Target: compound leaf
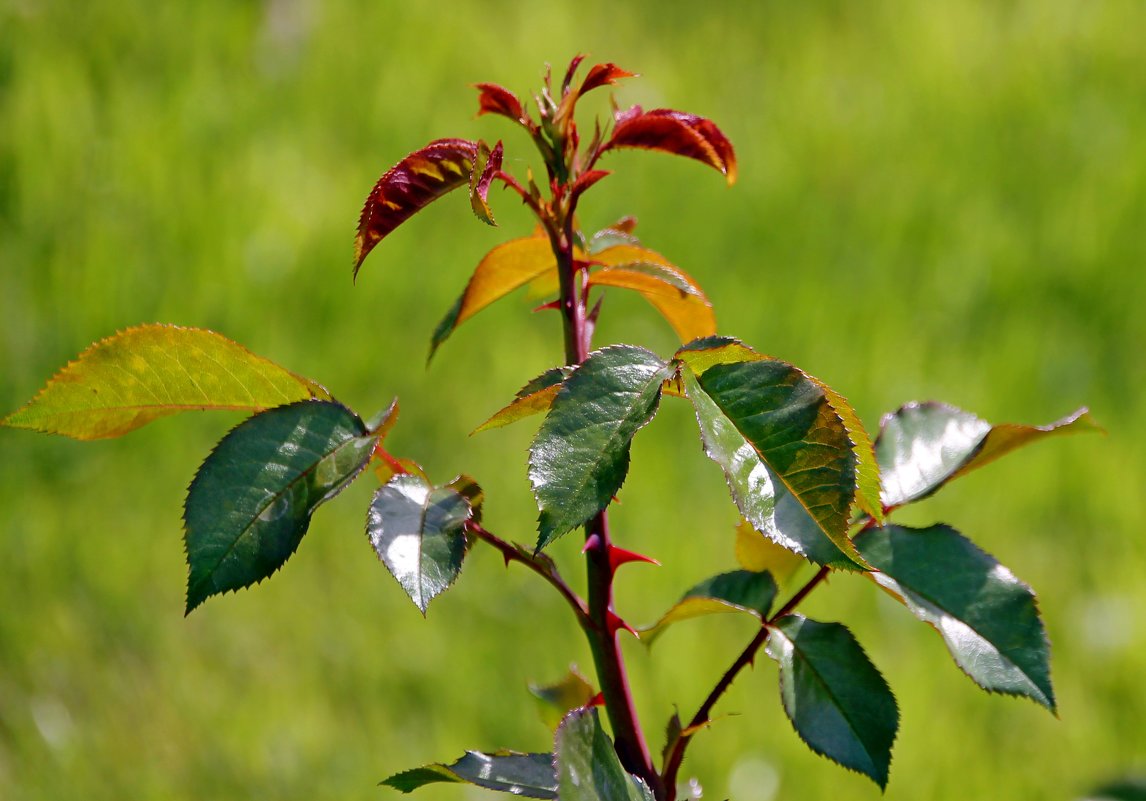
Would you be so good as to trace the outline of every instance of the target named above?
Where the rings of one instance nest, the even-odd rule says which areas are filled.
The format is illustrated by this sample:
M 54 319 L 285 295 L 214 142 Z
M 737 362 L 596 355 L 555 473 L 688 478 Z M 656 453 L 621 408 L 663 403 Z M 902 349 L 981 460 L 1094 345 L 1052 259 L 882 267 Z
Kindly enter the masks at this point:
M 433 335 L 431 347 L 431 356 L 460 324 L 487 306 L 505 296 L 514 290 L 548 272 L 556 273 L 556 264 L 548 237 L 542 235 L 535 235 L 509 241 L 492 249 L 480 261 L 463 292 L 454 305 L 438 325 Z
M 657 109 L 646 112 L 638 105 L 616 115 L 613 134 L 601 151 L 619 147 L 649 149 L 688 157 L 709 165 L 725 175 L 729 185 L 735 183 L 737 168 L 735 153 L 729 140 L 712 121 L 695 115 L 667 109 Z
M 869 574 L 874 581 L 905 604 L 915 616 L 931 625 L 942 637 L 957 665 L 977 684 L 988 691 L 1025 696 L 1054 711 L 1055 701 L 1051 683 L 1049 645 L 1033 591 L 993 558 L 949 526 L 937 525 L 921 530 L 891 525 L 869 530 L 856 542 L 862 555 L 878 572 Z
M 257 411 L 309 398 L 331 399 L 329 393 L 319 384 L 292 373 L 213 331 L 169 325 L 154 324 L 129 328 L 91 346 L 54 376 L 32 401 L 3 420 L 1 424 L 88 440 L 120 436 L 159 418 L 190 410 L 236 410 Z
M 422 477 L 413 474 L 395 475 L 375 493 L 368 512 L 367 535 L 380 559 L 424 615 L 431 600 L 449 587 L 460 572 L 466 549 L 465 523 L 474 515 L 469 499 L 460 486 L 434 487 Z M 477 494 L 471 497 L 480 497 L 480 490 L 469 480 Z
M 486 753 L 468 750 L 465 755 L 450 765 L 435 763 L 396 774 L 384 780 L 381 784 L 408 793 L 431 783 L 458 783 L 469 784 L 488 789 L 536 799 L 557 799 L 557 783 L 552 753 L 521 753 L 509 751 Z
M 602 510 L 620 488 L 628 471 L 631 438 L 654 416 L 660 399 L 662 383 L 672 369 L 654 354 L 640 347 L 615 346 L 594 352 L 566 379 L 530 449 L 529 476 L 540 511 L 538 550 Z
M 625 771 L 618 758 L 613 745 L 601 727 L 596 708 L 585 708 L 570 712 L 557 730 L 555 741 L 555 757 L 559 798 L 563 801 L 653 801 L 653 795 L 645 784 Z
M 430 203 L 452 190 L 469 183 L 479 146 L 477 142 L 461 139 L 439 139 L 406 156 L 380 178 L 368 196 L 361 213 L 355 243 L 354 277 L 356 277 L 364 259 L 377 244 L 397 227 Z
M 685 391 L 694 406 L 706 454 L 723 469 L 733 498 L 744 518 L 769 539 L 820 564 L 850 569 L 865 566 L 847 535 L 848 511 L 856 491 L 855 458 L 846 426 L 830 404 L 821 386 L 790 364 L 753 355 L 753 360 L 719 363 L 715 354 L 681 349 L 678 354 Z M 711 365 L 697 376 L 691 364 Z
M 306 531 L 315 508 L 341 491 L 367 465 L 378 437 L 350 410 L 334 401 L 301 401 L 259 413 L 240 424 L 222 439 L 201 466 L 189 488 L 184 510 L 185 540 L 189 570 L 187 605 L 188 614 L 209 596 L 246 587 L 271 575 L 293 554 Z
M 477 433 L 507 425 L 528 416 L 548 410 L 559 392 L 563 382 L 573 370 L 569 367 L 563 366 L 550 369 L 528 383 L 517 392 L 513 401 L 504 407 L 475 429 L 473 433 Z
M 1085 408 L 1046 426 L 1010 424 L 992 425 L 971 413 L 946 404 L 926 402 L 907 404 L 894 412 L 884 416 L 875 448 L 883 481 L 883 504 L 887 507 L 895 507 L 928 497 L 949 481 L 991 462 L 1016 448 L 1052 435 L 1090 430 L 1101 430 Z
M 771 629 L 766 651 L 779 665 L 781 698 L 785 710 L 796 732 L 813 751 L 872 779 L 882 788 L 886 787 L 890 764 L 890 752 L 897 732 L 899 716 L 895 699 L 884 679 L 847 628 L 839 624 L 815 622 L 797 614 L 783 617 Z
M 738 570 L 712 577 L 694 586 L 653 625 L 640 630 L 640 639 L 650 645 L 671 624 L 687 619 L 719 613 L 740 612 L 752 614 L 762 622 L 766 619 L 777 592 L 776 580 L 768 573 Z

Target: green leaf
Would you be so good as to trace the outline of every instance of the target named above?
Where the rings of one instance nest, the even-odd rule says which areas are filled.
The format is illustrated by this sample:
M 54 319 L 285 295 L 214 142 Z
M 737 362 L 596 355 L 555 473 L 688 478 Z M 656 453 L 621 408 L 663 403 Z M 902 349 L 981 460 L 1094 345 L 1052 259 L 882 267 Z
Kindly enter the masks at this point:
M 588 705 L 598 693 L 575 669 L 570 669 L 564 678 L 553 684 L 542 686 L 529 685 L 529 691 L 538 700 L 538 709 L 544 723 L 551 729 L 555 730 L 570 711 Z
M 557 799 L 557 784 L 552 753 L 522 753 L 503 751 L 488 753 L 469 751 L 452 765 L 437 763 L 396 774 L 384 780 L 381 784 L 408 793 L 431 783 L 465 783 L 488 789 L 536 799 Z
M 931 625 L 941 635 L 957 665 L 980 686 L 989 691 L 1028 697 L 1054 711 L 1055 701 L 1051 683 L 1049 645 L 1032 590 L 998 562 L 952 528 L 940 524 L 920 530 L 891 525 L 869 530 L 856 541 L 861 553 L 879 572 L 870 574 L 874 581 L 902 601 L 916 617 Z
M 813 751 L 872 779 L 883 789 L 887 786 L 891 748 L 897 732 L 899 715 L 895 699 L 885 681 L 846 627 L 835 623 L 819 623 L 795 614 L 783 618 L 772 627 L 765 651 L 780 665 L 780 689 L 783 706 L 798 735 Z
M 625 771 L 620 762 L 612 743 L 601 728 L 596 707 L 572 711 L 563 721 L 557 732 L 555 742 L 555 757 L 558 783 L 558 797 L 563 801 L 653 801 L 653 795 L 645 784 Z
M 756 617 L 762 622 L 766 619 L 777 592 L 776 582 L 769 573 L 738 570 L 712 577 L 694 586 L 655 624 L 640 630 L 640 639 L 650 645 L 670 625 L 682 620 L 713 614 L 735 612 L 746 612 Z
M 473 434 L 504 426 L 529 416 L 548 410 L 559 392 L 562 384 L 572 371 L 570 367 L 564 366 L 550 369 L 528 383 L 517 392 L 513 401 L 497 412 L 474 430 Z
M 847 535 L 848 511 L 855 493 L 855 458 L 847 429 L 819 385 L 790 364 L 770 359 L 713 364 L 697 376 L 689 364 L 693 354 L 681 350 L 681 371 L 686 393 L 694 406 L 706 454 L 723 469 L 733 498 L 744 517 L 761 533 L 783 546 L 818 563 L 850 569 L 865 566 Z
M 460 572 L 466 550 L 465 523 L 473 516 L 469 499 L 453 487 L 434 487 L 421 476 L 407 474 L 395 476 L 375 493 L 368 512 L 367 535 L 380 559 L 424 615 L 431 600 L 449 587 Z
M 866 429 L 847 399 L 829 386 L 818 379 L 808 376 L 824 391 L 826 399 L 846 427 L 856 459 L 856 492 L 855 501 L 860 510 L 879 522 L 883 522 L 884 516 L 881 500 L 881 481 L 879 469 L 872 441 Z
M 757 572 L 768 571 L 778 585 L 783 587 L 807 561 L 798 555 L 767 538 L 759 532 L 746 520 L 742 518 L 736 527 L 735 555 L 738 563 L 746 570 Z
M 883 504 L 887 507 L 895 507 L 928 497 L 949 481 L 986 464 L 1023 445 L 1056 434 L 1101 430 L 1085 408 L 1046 426 L 1010 424 L 992 425 L 970 413 L 946 404 L 927 402 L 907 404 L 883 418 L 875 447 L 883 482 Z
M 631 440 L 638 430 L 651 420 L 659 403 L 662 382 L 672 373 L 669 366 L 648 350 L 631 346 L 612 346 L 591 354 L 565 381 L 531 447 L 529 475 L 540 512 L 538 550 L 602 510 L 620 488 L 627 474 Z
M 303 401 L 261 412 L 240 424 L 223 438 L 201 466 L 189 488 L 184 510 L 185 540 L 189 570 L 187 605 L 188 613 L 210 596 L 246 587 L 271 575 L 293 554 L 306 531 L 315 508 L 341 491 L 368 463 L 378 435 L 370 432 L 355 414 L 337 402 Z
M 432 338 L 430 357 L 439 348 L 459 325 L 487 306 L 507 295 L 516 289 L 547 273 L 556 274 L 556 263 L 548 237 L 541 234 L 512 240 L 495 247 L 484 256 L 475 269 L 464 291 L 437 326 Z
M 258 411 L 309 398 L 331 399 L 329 393 L 316 383 L 288 371 L 213 331 L 169 325 L 154 324 L 129 328 L 91 346 L 54 376 L 32 401 L 3 420 L 2 425 L 70 436 L 82 440 L 120 436 L 159 418 L 190 410 L 233 410 Z

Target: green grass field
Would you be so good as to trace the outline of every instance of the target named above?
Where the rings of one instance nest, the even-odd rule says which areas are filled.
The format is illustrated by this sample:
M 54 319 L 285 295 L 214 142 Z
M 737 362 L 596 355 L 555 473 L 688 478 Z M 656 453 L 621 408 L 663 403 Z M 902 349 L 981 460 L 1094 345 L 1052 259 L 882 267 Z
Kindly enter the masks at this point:
M 1146 424 L 1141 393 L 1146 386 L 1146 6 L 1137 2 L 757 3 L 609 2 L 366 3 L 308 0 L 177 3 L 0 1 L 0 414 L 15 409 L 85 345 L 137 322 L 171 322 L 212 328 L 325 385 L 365 416 L 400 395 L 403 415 L 389 442 L 441 481 L 465 470 L 487 488 L 486 525 L 509 538 L 531 541 L 535 517 L 524 469 L 532 422 L 469 439 L 466 433 L 561 356 L 558 320 L 514 298 L 468 321 L 424 370 L 429 334 L 485 250 L 531 225 L 510 193 L 493 194 L 500 230 L 475 223 L 461 194 L 445 199 L 387 239 L 350 283 L 351 242 L 361 202 L 381 171 L 437 136 L 505 138 L 512 172 L 534 163 L 523 136 L 488 117 L 475 119 L 474 81 L 498 81 L 523 94 L 579 51 L 643 74 L 616 91 L 618 102 L 680 108 L 716 119 L 737 147 L 742 177 L 733 189 L 700 164 L 642 152 L 609 156 L 615 175 L 587 197 L 580 214 L 587 229 L 634 213 L 645 241 L 699 279 L 716 305 L 721 329 L 821 376 L 850 398 L 869 424 L 908 399 L 943 399 L 997 421 L 1046 423 L 1086 403 L 1110 435 L 1054 439 L 959 481 L 903 519 L 954 524 L 1036 588 L 1052 640 L 1060 720 L 1028 702 L 986 695 L 960 674 L 933 633 L 858 577 L 838 577 L 810 599 L 805 612 L 850 625 L 898 694 L 902 716 L 887 801 L 1073 799 L 1106 777 L 1146 770 Z M 393 772 L 472 749 L 549 747 L 525 686 L 592 663 L 575 625 L 545 586 L 481 550 L 424 621 L 374 556 L 362 532 L 369 480 L 318 513 L 303 546 L 280 574 L 256 589 L 213 600 L 184 620 L 180 510 L 186 485 L 211 446 L 239 417 L 192 415 L 160 422 L 124 439 L 86 444 L 0 429 L 0 799 L 380 799 L 397 796 L 375 783 Z M 670 402 L 639 438 L 614 525 L 620 541 L 665 563 L 623 574 L 618 603 L 630 621 L 652 621 L 694 581 L 731 566 L 734 516 L 719 471 L 703 457 L 687 407 Z M 781 714 L 773 664 L 762 658 L 717 708 L 727 715 L 696 741 L 687 768 L 717 801 L 880 799 L 876 786 L 807 752 Z M 752 633 L 745 619 L 679 625 L 649 652 L 628 643 L 638 704 L 656 737 L 675 704 L 688 715 Z M 632 298 L 609 298 L 597 342 L 629 341 L 671 354 L 672 330 Z M 494 796 L 440 785 L 422 796 L 447 801 Z M 552 550 L 579 581 L 572 535 Z

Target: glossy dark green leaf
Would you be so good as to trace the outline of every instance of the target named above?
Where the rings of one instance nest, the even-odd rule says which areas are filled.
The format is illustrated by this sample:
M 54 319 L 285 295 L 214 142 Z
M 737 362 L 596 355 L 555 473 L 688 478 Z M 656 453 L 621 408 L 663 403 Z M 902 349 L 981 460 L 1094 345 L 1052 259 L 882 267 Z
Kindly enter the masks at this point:
M 465 524 L 473 515 L 469 499 L 454 487 L 434 487 L 421 476 L 408 474 L 395 476 L 375 493 L 368 512 L 367 533 L 377 555 L 424 615 L 431 600 L 449 587 L 460 572 L 466 549 Z
M 772 627 L 765 651 L 780 665 L 780 689 L 783 706 L 798 735 L 815 752 L 869 777 L 882 788 L 887 784 L 893 742 L 897 732 L 899 716 L 895 699 L 885 681 L 846 627 L 835 623 L 819 623 L 795 614 L 783 618 Z
M 370 432 L 355 414 L 337 402 L 305 401 L 275 408 L 253 416 L 229 432 L 202 464 L 188 491 L 184 513 L 186 550 L 189 569 L 187 608 L 188 613 L 211 595 L 246 587 L 271 575 L 293 554 L 306 531 L 315 508 L 345 487 L 368 463 L 378 435 Z
M 888 507 L 900 506 L 929 496 L 950 480 L 988 463 L 1023 445 L 1052 435 L 1100 429 L 1084 407 L 1071 415 L 1045 426 L 1010 424 L 992 425 L 972 414 L 947 404 L 927 402 L 907 404 L 883 418 L 875 447 L 883 483 L 883 504 Z
M 765 358 L 713 364 L 696 376 L 690 364 L 693 353 L 679 352 L 684 390 L 694 405 L 706 454 L 723 469 L 733 498 L 744 517 L 761 533 L 790 550 L 822 564 L 851 569 L 864 566 L 847 535 L 848 512 L 856 491 L 855 459 L 847 428 L 819 385 L 790 364 Z
M 656 624 L 640 630 L 641 640 L 650 645 L 669 625 L 682 620 L 713 614 L 735 612 L 750 613 L 763 622 L 766 618 L 777 593 L 777 584 L 769 573 L 744 570 L 738 570 L 712 577 L 692 587 L 683 596 Z
M 631 439 L 654 415 L 659 402 L 662 382 L 672 373 L 668 365 L 651 352 L 632 346 L 614 346 L 593 353 L 566 379 L 530 449 L 529 475 L 540 512 L 538 550 L 605 508 L 624 481 L 628 468 Z
M 543 799 L 557 799 L 557 782 L 553 762 L 553 755 L 548 753 L 521 753 L 506 751 L 488 753 L 470 751 L 451 765 L 436 763 L 396 774 L 380 783 L 407 794 L 426 785 L 436 783 L 462 783 L 530 798 Z
M 873 580 L 901 600 L 917 617 L 933 626 L 942 636 L 957 665 L 980 686 L 989 691 L 1028 697 L 1054 711 L 1055 701 L 1050 678 L 1050 650 L 1033 591 L 997 561 L 954 530 L 941 524 L 920 530 L 891 525 L 869 530 L 856 542 L 863 557 L 880 572 L 870 574 Z
M 558 729 L 555 742 L 555 756 L 558 784 L 558 797 L 563 801 L 653 801 L 653 795 L 645 784 L 625 771 L 618 758 L 613 745 L 601 727 L 596 708 L 585 708 L 569 713 Z

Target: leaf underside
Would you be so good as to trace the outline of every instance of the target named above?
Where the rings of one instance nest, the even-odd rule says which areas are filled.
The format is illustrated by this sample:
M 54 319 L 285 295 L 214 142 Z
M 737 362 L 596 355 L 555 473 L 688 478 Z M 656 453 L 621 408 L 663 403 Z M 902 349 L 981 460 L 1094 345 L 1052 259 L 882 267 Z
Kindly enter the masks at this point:
M 736 528 L 735 556 L 741 567 L 748 571 L 770 573 L 779 586 L 783 586 L 807 562 L 804 558 L 781 546 L 761 534 L 746 520 L 742 518 Z
M 711 304 L 695 281 L 682 271 L 652 251 L 626 245 L 620 245 L 606 250 L 594 259 L 605 264 L 604 268 L 593 273 L 588 281 L 589 286 L 604 286 L 629 289 L 638 292 L 666 319 L 683 342 L 715 334 L 716 329 L 715 318 Z
M 1085 408 L 1045 426 L 1010 424 L 992 425 L 973 414 L 946 404 L 927 402 L 907 404 L 883 418 L 875 447 L 883 482 L 883 504 L 887 507 L 899 506 L 928 497 L 949 481 L 987 464 L 1017 448 L 1047 437 L 1061 434 L 1101 430 Z
M 563 366 L 551 369 L 532 380 L 516 393 L 514 400 L 493 415 L 471 433 L 477 433 L 507 425 L 534 414 L 546 411 L 550 408 L 559 391 L 564 380 L 572 372 L 572 368 Z
M 425 614 L 431 600 L 449 587 L 460 573 L 466 549 L 464 526 L 472 514 L 469 500 L 454 487 L 434 487 L 421 476 L 408 474 L 394 476 L 387 484 L 376 491 L 368 512 L 367 534 L 376 553 L 421 612 Z
M 633 437 L 653 416 L 659 403 L 662 382 L 671 372 L 669 366 L 650 351 L 631 346 L 614 346 L 592 353 L 565 381 L 530 448 L 529 476 L 540 512 L 538 550 L 602 510 L 620 488 L 628 471 L 630 444 Z
M 1050 676 L 1050 648 L 1032 589 L 995 560 L 949 526 L 937 525 L 921 530 L 889 525 L 867 531 L 858 543 L 862 555 L 880 572 L 869 574 L 874 581 L 905 604 L 915 616 L 931 625 L 942 637 L 957 665 L 977 684 L 988 691 L 1025 696 L 1054 711 L 1055 701 Z
M 369 433 L 359 417 L 338 402 L 302 401 L 268 410 L 249 418 L 224 437 L 203 463 L 190 486 L 184 509 L 185 541 L 189 571 L 187 602 L 188 614 L 209 596 L 246 587 L 271 575 L 293 554 L 307 529 L 315 508 L 341 491 L 367 465 L 378 435 Z
M 396 228 L 431 202 L 458 187 L 468 185 L 478 150 L 478 142 L 460 139 L 439 139 L 406 156 L 380 178 L 368 196 L 361 213 L 355 242 L 354 273 L 355 278 L 364 259 L 379 242 Z
M 329 393 L 318 384 L 294 374 L 213 331 L 153 323 L 127 329 L 90 346 L 52 378 L 33 400 L 3 420 L 4 425 L 63 435 L 83 440 L 120 436 L 157 419 L 185 411 L 202 410 L 232 410 L 257 411 L 311 398 L 330 399 Z
M 765 652 L 779 664 L 781 697 L 785 711 L 798 735 L 813 751 L 872 779 L 882 788 L 886 787 L 891 759 L 891 748 L 897 732 L 899 716 L 895 699 L 882 676 L 845 626 L 833 623 L 819 623 L 795 614 L 782 618 L 771 630 Z
M 768 573 L 745 570 L 738 570 L 712 577 L 694 586 L 653 625 L 640 630 L 640 638 L 649 645 L 673 623 L 692 618 L 714 614 L 737 612 L 751 614 L 762 622 L 766 619 L 777 592 L 776 580 Z
M 395 774 L 380 783 L 407 794 L 431 783 L 465 783 L 488 789 L 536 799 L 557 799 L 557 782 L 552 753 L 521 753 L 506 751 L 487 753 L 468 750 L 465 755 L 450 765 L 437 763 Z
M 586 708 L 573 711 L 566 717 L 557 731 L 555 741 L 555 757 L 558 786 L 558 797 L 563 801 L 653 801 L 653 795 L 645 784 L 625 771 L 618 758 L 614 746 L 602 729 L 596 708 Z
M 818 563 L 849 569 L 865 566 L 847 535 L 848 511 L 855 493 L 855 458 L 847 429 L 817 384 L 788 363 L 762 358 L 709 366 L 698 377 L 690 367 L 691 354 L 680 351 L 684 388 L 694 407 L 706 454 L 723 469 L 732 495 L 744 518 L 771 540 Z

